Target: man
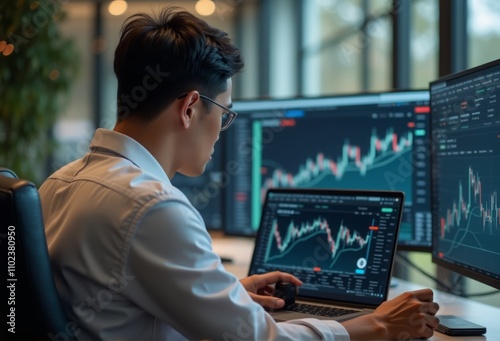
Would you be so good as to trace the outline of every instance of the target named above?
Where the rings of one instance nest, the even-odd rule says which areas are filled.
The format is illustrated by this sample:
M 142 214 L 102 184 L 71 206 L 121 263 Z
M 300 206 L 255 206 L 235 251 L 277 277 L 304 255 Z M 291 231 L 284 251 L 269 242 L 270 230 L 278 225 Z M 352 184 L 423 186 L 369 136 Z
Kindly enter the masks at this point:
M 285 302 L 272 296 L 272 285 L 280 280 L 301 285 L 300 280 L 289 274 L 278 272 L 254 276 L 240 280 L 224 270 L 219 258 L 212 250 L 210 237 L 199 214 L 181 192 L 170 184 L 170 180 L 176 172 L 191 176 L 202 174 L 222 130 L 227 129 L 236 115 L 231 109 L 232 76 L 242 69 L 243 63 L 238 50 L 225 34 L 186 12 L 167 7 L 155 18 L 145 14 L 134 15 L 125 22 L 115 55 L 114 68 L 118 81 L 118 119 L 113 131 L 98 128 L 90 145 L 90 153 L 59 170 L 46 181 L 40 189 L 50 255 L 53 263 L 58 289 L 69 317 L 79 324 L 78 337 L 84 339 L 160 340 L 177 339 L 269 340 L 274 339 L 385 339 L 430 337 L 438 323 L 432 291 L 424 290 L 404 294 L 382 305 L 373 313 L 342 323 L 309 319 L 277 324 L 263 307 L 280 308 Z

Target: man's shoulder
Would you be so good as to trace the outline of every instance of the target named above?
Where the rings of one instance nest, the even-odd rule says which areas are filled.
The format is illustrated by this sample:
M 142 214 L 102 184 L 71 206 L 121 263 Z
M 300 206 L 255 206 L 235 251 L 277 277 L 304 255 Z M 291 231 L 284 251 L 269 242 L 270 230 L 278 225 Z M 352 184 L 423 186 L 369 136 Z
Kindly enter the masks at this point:
M 50 187 L 52 192 L 56 190 L 61 191 L 83 190 L 113 197 L 122 196 L 137 202 L 144 203 L 145 201 L 154 200 L 162 201 L 169 200 L 188 202 L 188 200 L 184 193 L 172 185 L 168 179 L 163 176 L 139 167 L 129 160 L 117 157 L 100 158 L 100 156 L 92 156 L 89 154 L 82 158 L 74 161 L 64 166 L 50 176 L 40 188 L 41 192 Z
M 70 178 L 73 173 L 78 166 L 82 161 L 83 158 L 79 158 L 81 159 L 74 160 L 64 165 L 57 169 L 51 174 L 47 177 L 40 187 L 39 190 L 40 193 L 43 194 L 54 180 L 63 180 Z

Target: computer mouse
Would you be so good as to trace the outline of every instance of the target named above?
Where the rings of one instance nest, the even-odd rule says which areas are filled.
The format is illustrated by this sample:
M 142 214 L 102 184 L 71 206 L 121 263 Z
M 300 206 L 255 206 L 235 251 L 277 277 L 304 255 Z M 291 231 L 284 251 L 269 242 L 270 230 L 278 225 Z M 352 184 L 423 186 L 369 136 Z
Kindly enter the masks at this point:
M 285 307 L 294 304 L 297 292 L 297 287 L 293 283 L 287 282 L 279 282 L 275 284 L 275 289 L 274 294 L 273 296 L 281 298 L 285 301 Z

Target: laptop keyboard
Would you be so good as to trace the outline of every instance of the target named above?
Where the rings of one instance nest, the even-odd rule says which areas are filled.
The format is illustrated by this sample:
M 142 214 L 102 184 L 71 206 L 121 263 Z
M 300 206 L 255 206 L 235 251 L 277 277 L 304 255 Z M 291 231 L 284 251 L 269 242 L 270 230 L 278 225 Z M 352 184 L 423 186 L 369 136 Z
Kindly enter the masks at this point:
M 330 307 L 324 306 L 314 305 L 299 303 L 295 303 L 290 305 L 285 308 L 286 310 L 291 311 L 314 315 L 319 316 L 332 317 L 336 317 L 346 315 L 352 313 L 358 312 L 358 310 Z

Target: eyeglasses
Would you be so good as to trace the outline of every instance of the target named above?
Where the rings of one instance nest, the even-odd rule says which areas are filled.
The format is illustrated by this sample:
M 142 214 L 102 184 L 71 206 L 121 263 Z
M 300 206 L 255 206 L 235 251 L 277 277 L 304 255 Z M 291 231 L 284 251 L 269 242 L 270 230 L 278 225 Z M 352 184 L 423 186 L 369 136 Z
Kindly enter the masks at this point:
M 238 114 L 225 106 L 210 98 L 204 95 L 200 94 L 201 98 L 210 102 L 223 109 L 224 111 L 222 114 L 221 131 L 223 131 L 227 129 L 232 123 Z M 180 99 L 188 95 L 184 94 L 180 96 L 176 99 Z

